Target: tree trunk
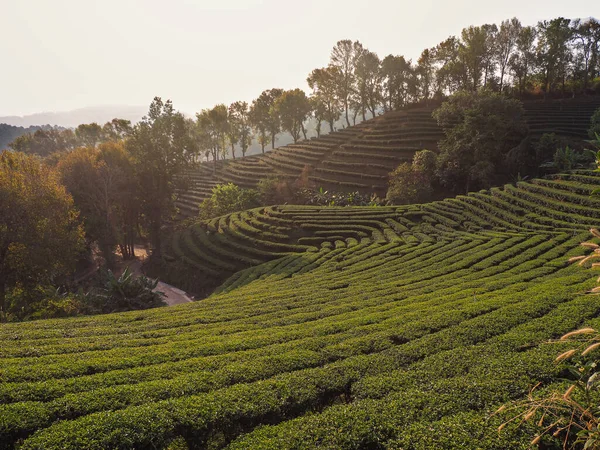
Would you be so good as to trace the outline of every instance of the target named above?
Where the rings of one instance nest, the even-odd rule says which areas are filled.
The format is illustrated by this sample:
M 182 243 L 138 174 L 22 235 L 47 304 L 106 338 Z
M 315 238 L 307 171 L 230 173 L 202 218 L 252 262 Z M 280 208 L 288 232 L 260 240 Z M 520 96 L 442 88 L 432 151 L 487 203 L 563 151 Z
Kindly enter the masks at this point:
M 233 159 L 235 159 L 236 158 L 235 153 L 235 145 L 233 144 L 231 144 L 231 150 Z
M 307 140 L 306 130 L 303 124 L 301 124 L 301 129 L 303 134 L 304 140 Z
M 502 93 L 503 89 L 503 81 L 505 69 L 504 65 L 501 70 L 500 87 L 500 93 Z
M 349 101 L 345 100 L 345 115 L 346 121 L 348 126 L 350 126 L 349 115 L 349 109 L 348 102 Z
M 261 143 L 261 147 L 263 155 L 265 152 L 265 144 L 263 143 Z
M 275 149 L 275 141 L 276 137 L 275 133 L 272 133 L 272 149 Z

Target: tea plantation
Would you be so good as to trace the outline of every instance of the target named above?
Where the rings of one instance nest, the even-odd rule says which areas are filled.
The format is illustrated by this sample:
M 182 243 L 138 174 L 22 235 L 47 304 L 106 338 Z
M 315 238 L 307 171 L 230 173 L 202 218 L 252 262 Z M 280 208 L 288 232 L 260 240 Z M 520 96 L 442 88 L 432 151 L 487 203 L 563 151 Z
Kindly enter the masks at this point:
M 264 154 L 228 160 L 200 164 L 198 168 L 189 172 L 190 187 L 179 192 L 177 203 L 183 216 L 197 216 L 199 203 L 211 194 L 211 190 L 217 184 L 230 182 L 246 188 L 255 187 L 260 180 L 272 176 L 297 178 L 307 165 L 311 168 L 309 180 L 318 187 L 335 191 L 357 191 L 368 194 L 375 193 L 384 198 L 387 189 L 388 175 L 401 163 L 411 161 L 415 152 L 424 149 L 436 150 L 438 141 L 443 137 L 443 131 L 432 117 L 433 107 L 423 107 L 389 112 L 358 124 L 320 137 L 277 148 Z M 594 96 L 587 98 L 580 98 L 549 101 L 525 101 L 523 104 L 531 138 L 535 141 L 544 133 L 552 133 L 572 139 L 587 139 L 591 116 L 600 106 L 600 97 Z
M 226 216 L 178 232 L 166 248 L 174 276 L 221 283 L 222 274 L 231 274 L 211 297 L 194 304 L 118 314 L 3 325 L 0 330 L 0 447 L 5 449 L 210 448 L 253 449 L 308 448 L 428 449 L 435 448 L 527 448 L 533 432 L 527 428 L 496 430 L 504 418 L 490 415 L 501 403 L 524 396 L 537 382 L 549 383 L 562 369 L 552 362 L 562 347 L 543 343 L 583 324 L 600 326 L 600 297 L 584 293 L 596 285 L 596 276 L 589 268 L 568 264 L 568 258 L 589 252 L 578 244 L 589 239 L 589 228 L 600 225 L 600 201 L 588 195 L 600 185 L 598 173 L 579 171 L 423 205 L 364 208 L 267 207 Z

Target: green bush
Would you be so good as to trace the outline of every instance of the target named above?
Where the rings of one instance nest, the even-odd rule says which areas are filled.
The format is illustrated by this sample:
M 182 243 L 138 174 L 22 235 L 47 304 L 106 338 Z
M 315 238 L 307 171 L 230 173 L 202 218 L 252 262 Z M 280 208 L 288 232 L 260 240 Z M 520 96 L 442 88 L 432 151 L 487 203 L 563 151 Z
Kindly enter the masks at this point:
M 207 198 L 201 203 L 199 214 L 200 218 L 205 220 L 231 213 L 259 206 L 259 195 L 258 191 L 251 189 L 244 189 L 232 183 L 218 185 L 213 188 L 211 197 Z

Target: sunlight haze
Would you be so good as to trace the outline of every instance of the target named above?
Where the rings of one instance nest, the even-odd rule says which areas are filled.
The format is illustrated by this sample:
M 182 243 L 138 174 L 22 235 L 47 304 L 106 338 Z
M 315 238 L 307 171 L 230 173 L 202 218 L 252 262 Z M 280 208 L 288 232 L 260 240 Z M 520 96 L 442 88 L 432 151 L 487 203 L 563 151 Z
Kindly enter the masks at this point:
M 307 89 L 305 78 L 312 69 L 327 65 L 331 48 L 340 39 L 357 39 L 381 57 L 391 53 L 415 59 L 425 47 L 432 47 L 450 35 L 458 35 L 464 26 L 493 23 L 516 16 L 525 24 L 535 24 L 539 20 L 563 16 L 571 18 L 590 16 L 592 2 L 524 1 L 483 2 L 477 1 L 447 2 L 421 1 L 294 1 L 244 0 L 208 1 L 174 0 L 170 1 L 108 0 L 101 2 L 86 0 L 22 0 L 16 1 L 2 0 L 0 19 L 0 51 L 2 55 L 0 115 L 22 115 L 45 111 L 60 111 L 98 105 L 126 105 L 147 106 L 155 95 L 172 99 L 176 108 L 190 114 L 218 103 L 228 103 L 238 100 L 252 101 L 262 90 L 274 87 Z

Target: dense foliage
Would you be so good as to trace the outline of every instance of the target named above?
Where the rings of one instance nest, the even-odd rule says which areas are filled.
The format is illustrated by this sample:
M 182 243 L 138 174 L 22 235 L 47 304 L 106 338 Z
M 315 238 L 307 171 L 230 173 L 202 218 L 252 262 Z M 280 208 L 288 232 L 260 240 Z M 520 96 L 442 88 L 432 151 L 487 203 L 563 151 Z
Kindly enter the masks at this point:
M 405 163 L 400 165 L 390 174 L 389 185 L 386 197 L 387 201 L 392 204 L 402 204 L 423 203 L 431 199 L 434 190 L 437 155 L 433 152 L 429 150 L 422 150 L 415 153 L 411 164 Z
M 252 208 L 258 206 L 260 198 L 258 191 L 251 189 L 244 189 L 232 183 L 218 185 L 213 188 L 212 195 L 206 199 L 201 203 L 199 217 L 202 219 L 209 219 L 234 212 Z
M 132 158 L 125 148 L 122 142 L 111 142 L 101 144 L 97 147 L 81 147 L 60 157 L 57 166 L 62 181 L 72 195 L 85 225 L 87 239 L 91 242 L 97 242 L 108 266 L 112 268 L 114 264 L 114 252 L 118 245 L 122 256 L 127 259 L 134 256 L 135 228 L 138 222 L 139 207 L 138 186 L 136 182 Z
M 434 112 L 434 116 L 444 131 L 445 137 L 439 143 L 440 151 L 437 172 L 441 184 L 455 192 L 468 192 L 475 189 L 487 188 L 502 181 L 502 176 L 506 177 L 508 170 L 507 158 L 512 149 L 517 149 L 528 133 L 528 129 L 521 102 L 493 93 L 484 91 L 475 93 L 460 92 L 451 97 Z
M 33 126 L 25 127 L 9 125 L 4 123 L 0 123 L 0 151 L 8 149 L 9 144 L 22 135 L 35 133 L 38 129 L 51 129 L 52 127 L 48 125 L 44 126 Z
M 8 305 L 4 298 L 15 289 L 22 290 L 33 289 L 40 285 L 51 284 L 72 271 L 82 248 L 83 233 L 72 198 L 60 183 L 58 172 L 44 165 L 38 158 L 18 153 L 6 151 L 0 153 L 0 310 L 4 313 L 19 312 L 23 309 L 27 310 L 31 305 L 12 301 Z
M 161 229 L 164 220 L 172 215 L 175 208 L 173 202 L 175 176 L 180 173 L 193 158 L 197 152 L 197 144 L 190 125 L 181 113 L 174 110 L 171 100 L 164 102 L 157 96 L 150 105 L 148 115 L 135 125 L 127 142 L 127 148 L 131 155 L 139 189 L 140 209 L 143 214 L 150 236 L 154 251 L 158 254 L 161 248 Z

